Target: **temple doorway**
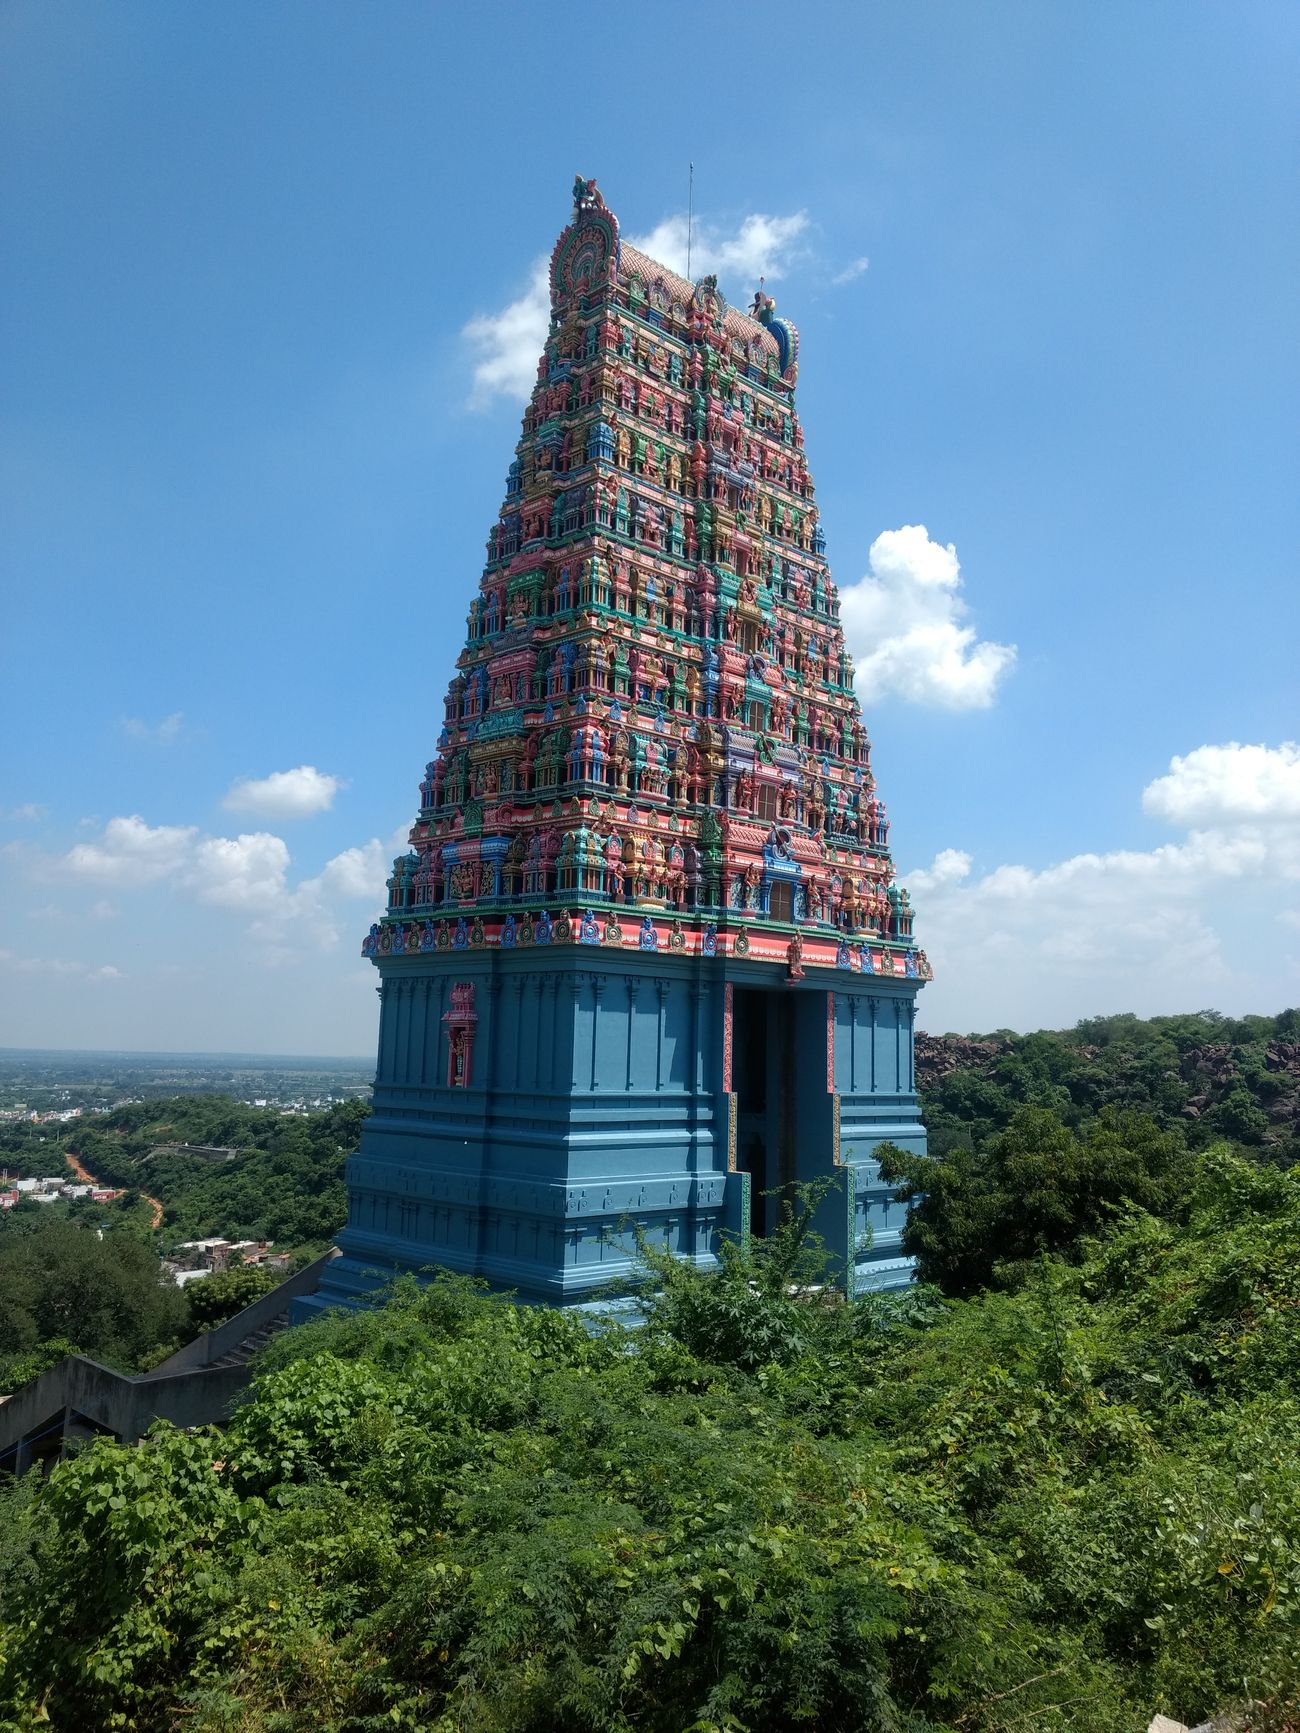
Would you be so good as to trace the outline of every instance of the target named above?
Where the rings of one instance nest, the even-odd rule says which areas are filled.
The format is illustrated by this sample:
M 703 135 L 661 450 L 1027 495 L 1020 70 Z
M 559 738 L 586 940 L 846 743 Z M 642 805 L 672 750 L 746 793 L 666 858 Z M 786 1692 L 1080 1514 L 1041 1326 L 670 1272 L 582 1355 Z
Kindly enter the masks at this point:
M 796 1016 L 801 996 L 784 989 L 737 987 L 733 1004 L 733 1085 L 737 1098 L 737 1163 L 750 1177 L 750 1233 L 760 1237 L 770 1233 L 779 1220 L 782 1207 L 797 1176 L 796 1123 Z

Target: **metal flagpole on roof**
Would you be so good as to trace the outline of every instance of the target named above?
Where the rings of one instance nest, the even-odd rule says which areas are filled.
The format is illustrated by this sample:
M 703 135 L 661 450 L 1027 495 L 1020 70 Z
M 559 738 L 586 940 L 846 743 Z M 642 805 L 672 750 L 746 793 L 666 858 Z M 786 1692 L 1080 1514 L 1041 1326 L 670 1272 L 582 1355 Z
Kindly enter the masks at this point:
M 689 165 L 688 202 L 687 268 L 687 279 L 691 280 L 691 255 L 693 216 L 693 161 Z

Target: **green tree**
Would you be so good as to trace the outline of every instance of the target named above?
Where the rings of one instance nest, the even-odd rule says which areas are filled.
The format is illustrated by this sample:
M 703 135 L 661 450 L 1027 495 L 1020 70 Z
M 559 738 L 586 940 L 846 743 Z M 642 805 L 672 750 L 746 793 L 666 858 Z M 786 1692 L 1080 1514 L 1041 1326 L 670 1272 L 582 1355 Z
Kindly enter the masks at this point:
M 10 1320 L 15 1344 L 25 1350 L 55 1340 L 75 1342 L 82 1353 L 130 1369 L 156 1343 L 178 1336 L 187 1313 L 179 1290 L 164 1276 L 158 1258 L 145 1241 L 128 1231 L 106 1232 L 72 1221 L 41 1219 L 26 1234 L 0 1237 L 0 1316 Z
M 903 1234 L 904 1248 L 916 1258 L 919 1278 L 961 1296 L 1016 1276 L 1023 1264 L 1044 1254 L 1076 1255 L 1084 1239 L 1097 1233 L 1126 1205 L 1162 1213 L 1177 1207 L 1191 1180 L 1191 1163 L 1181 1133 L 1161 1130 L 1150 1117 L 1107 1108 L 1078 1134 L 1042 1107 L 1021 1107 L 1005 1129 L 979 1150 L 955 1149 L 943 1160 L 885 1145 L 878 1151 L 883 1177 L 898 1184 L 898 1197 L 912 1205 Z
M 230 1318 L 274 1287 L 278 1279 L 274 1274 L 256 1267 L 237 1267 L 187 1284 L 185 1295 L 188 1306 L 191 1332 L 196 1333 L 211 1329 Z

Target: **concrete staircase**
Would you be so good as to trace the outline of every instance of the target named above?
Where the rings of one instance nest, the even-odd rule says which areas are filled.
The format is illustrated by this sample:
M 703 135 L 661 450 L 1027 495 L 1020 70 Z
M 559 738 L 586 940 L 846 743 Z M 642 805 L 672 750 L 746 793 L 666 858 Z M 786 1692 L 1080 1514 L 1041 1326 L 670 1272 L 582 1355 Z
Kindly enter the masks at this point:
M 212 1364 L 218 1366 L 239 1366 L 248 1365 L 265 1345 L 288 1326 L 289 1316 L 287 1307 L 273 1318 L 251 1330 L 248 1335 Z
M 145 1374 L 125 1375 L 79 1355 L 70 1356 L 0 1403 L 0 1472 L 22 1473 L 35 1463 L 59 1458 L 75 1443 L 104 1434 L 129 1443 L 137 1442 L 158 1418 L 185 1429 L 226 1420 L 234 1400 L 251 1380 L 253 1360 L 263 1346 L 288 1325 L 292 1301 L 316 1292 L 322 1272 L 339 1253 L 333 1249 L 219 1326 L 201 1335 Z

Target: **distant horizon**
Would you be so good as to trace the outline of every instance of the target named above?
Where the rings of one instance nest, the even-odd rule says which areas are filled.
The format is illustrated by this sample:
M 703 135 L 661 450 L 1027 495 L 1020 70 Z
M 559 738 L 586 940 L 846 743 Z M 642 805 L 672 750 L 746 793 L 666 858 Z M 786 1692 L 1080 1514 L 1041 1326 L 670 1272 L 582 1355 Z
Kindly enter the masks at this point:
M 214 1062 L 267 1061 L 306 1063 L 311 1065 L 344 1064 L 351 1066 L 374 1066 L 374 1056 L 354 1055 L 322 1055 L 216 1050 L 196 1050 L 65 1048 L 46 1046 L 25 1048 L 0 1046 L 0 1058 L 32 1058 L 55 1055 L 66 1058 L 144 1059 L 173 1060 L 206 1060 Z
M 0 1060 L 57 1056 L 64 1059 L 100 1059 L 176 1061 L 219 1063 L 255 1063 L 260 1066 L 298 1064 L 321 1067 L 333 1064 L 357 1068 L 374 1068 L 374 1055 L 306 1054 L 236 1050 L 187 1050 L 67 1047 L 20 1047 L 0 1046 Z M 1142 1023 L 1165 1017 L 1215 1015 L 1234 1022 L 1249 1017 L 1276 1018 L 1294 1007 L 1283 1004 L 1275 1010 L 1255 1010 L 1238 1013 L 1222 1012 L 1212 1006 L 1139 1013 L 1129 1009 L 1091 1012 L 1068 1023 L 1039 1025 L 1035 1028 L 1015 1028 L 1008 1024 L 990 1025 L 981 1029 L 925 1028 L 918 1025 L 916 1034 L 933 1038 L 974 1039 L 1005 1030 L 1020 1037 L 1041 1033 L 1066 1033 L 1083 1021 L 1132 1016 Z

